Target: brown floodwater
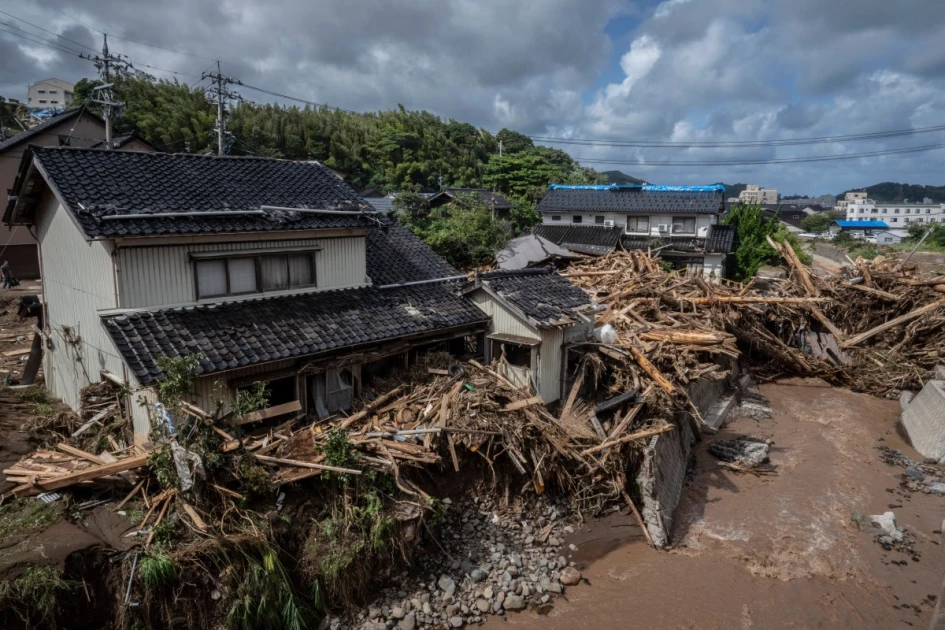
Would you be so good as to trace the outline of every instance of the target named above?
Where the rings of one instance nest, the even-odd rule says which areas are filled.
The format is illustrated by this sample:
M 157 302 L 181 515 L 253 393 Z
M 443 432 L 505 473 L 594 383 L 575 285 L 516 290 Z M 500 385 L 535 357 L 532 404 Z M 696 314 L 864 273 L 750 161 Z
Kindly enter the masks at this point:
M 649 548 L 627 516 L 616 513 L 578 530 L 569 542 L 577 547 L 570 558 L 579 564 L 587 583 L 569 589 L 546 617 L 530 612 L 491 618 L 485 627 L 530 630 L 637 628 L 761 629 L 854 628 L 927 628 L 945 569 L 945 552 L 939 531 L 945 512 L 945 497 L 906 492 L 898 486 L 901 469 L 884 464 L 876 446 L 898 448 L 915 461 L 923 459 L 897 434 L 898 403 L 827 386 L 818 381 L 794 379 L 760 387 L 773 409 L 771 419 L 734 418 L 719 434 L 696 445 L 696 475 L 684 492 L 675 523 L 673 549 L 659 552 Z M 774 440 L 770 455 L 777 475 L 758 477 L 723 469 L 706 451 L 710 441 L 744 433 Z M 895 550 L 887 551 L 850 521 L 853 510 L 873 515 L 890 510 L 915 539 L 916 559 Z

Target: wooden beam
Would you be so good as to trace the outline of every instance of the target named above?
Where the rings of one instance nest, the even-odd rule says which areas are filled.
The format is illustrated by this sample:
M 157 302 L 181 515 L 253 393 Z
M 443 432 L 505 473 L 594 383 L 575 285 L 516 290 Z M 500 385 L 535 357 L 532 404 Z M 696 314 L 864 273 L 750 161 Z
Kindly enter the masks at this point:
M 33 485 L 25 485 L 14 488 L 13 492 L 16 497 L 31 496 L 44 492 L 61 488 L 106 476 L 146 466 L 148 462 L 148 453 L 124 459 L 113 463 L 94 467 L 73 473 L 38 482 Z
M 895 294 L 885 291 L 857 284 L 842 285 L 852 289 L 872 295 L 891 301 L 898 301 L 902 298 Z
M 193 522 L 199 531 L 206 532 L 208 528 L 205 522 L 193 507 L 188 503 L 182 500 L 181 504 L 183 509 Z
M 98 465 L 102 465 L 109 463 L 103 459 L 90 453 L 64 443 L 58 443 L 57 448 L 61 451 L 80 458 L 85 459 Z
M 828 303 L 833 301 L 833 298 L 821 297 L 773 297 L 757 296 L 753 297 L 749 296 L 717 296 L 712 298 L 702 297 L 688 297 L 680 296 L 677 300 L 689 302 L 694 304 L 705 305 L 718 303 L 751 304 L 809 304 Z
M 4 357 L 14 357 L 21 356 L 27 354 L 31 352 L 31 348 L 23 348 L 7 351 L 2 353 Z
M 671 424 L 666 424 L 659 427 L 644 430 L 613 440 L 606 442 L 594 447 L 585 450 L 581 452 L 581 456 L 595 453 L 616 445 L 649 437 L 671 431 L 675 429 L 675 425 Z
M 352 415 L 338 423 L 337 428 L 341 429 L 345 429 L 349 427 L 353 424 L 368 416 L 373 410 L 382 405 L 399 394 L 405 387 L 405 385 L 401 385 L 380 396 L 366 406 L 360 411 Z
M 539 404 L 543 401 L 538 397 L 537 396 L 526 399 L 513 402 L 499 410 L 503 412 L 509 412 L 521 409 L 535 404 Z
M 301 402 L 297 400 L 249 413 L 235 419 L 233 423 L 237 425 L 241 425 L 260 421 L 289 413 L 296 412 L 301 410 Z
M 268 463 L 306 468 L 317 470 L 328 471 L 356 475 L 361 475 L 363 471 L 355 469 L 344 468 L 296 460 L 278 458 L 265 456 L 257 454 L 253 456 L 260 461 Z
M 945 300 L 940 300 L 928 304 L 871 329 L 848 339 L 840 344 L 841 348 L 849 348 L 854 346 L 885 331 L 932 312 L 945 305 Z
M 675 390 L 671 382 L 666 379 L 662 374 L 643 354 L 640 350 L 633 346 L 630 346 L 629 350 L 640 367 L 665 391 L 670 394 L 673 394 Z

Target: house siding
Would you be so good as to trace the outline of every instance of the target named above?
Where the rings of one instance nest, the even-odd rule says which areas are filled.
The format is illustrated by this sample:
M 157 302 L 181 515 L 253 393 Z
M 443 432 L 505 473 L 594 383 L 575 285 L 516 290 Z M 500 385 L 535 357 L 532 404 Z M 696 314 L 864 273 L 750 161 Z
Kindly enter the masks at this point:
M 101 323 L 98 310 L 116 307 L 116 299 L 111 242 L 86 241 L 67 212 L 47 190 L 37 213 L 36 231 L 42 245 L 43 293 L 46 310 L 45 327 L 53 346 L 45 350 L 44 365 L 46 384 L 50 392 L 74 409 L 79 408 L 81 388 L 101 380 L 100 373 L 104 369 L 122 377 L 124 372 L 122 359 Z
M 538 369 L 534 372 L 537 383 L 537 391 L 543 402 L 547 404 L 560 400 L 561 380 L 562 348 L 564 333 L 564 329 L 556 328 L 554 329 L 545 329 L 538 331 L 543 343 L 537 348 L 537 357 Z
M 314 246 L 323 248 L 316 253 L 316 281 L 319 289 L 338 289 L 366 286 L 366 264 L 365 237 L 355 237 L 237 242 L 145 247 L 135 246 L 118 248 L 117 256 L 120 308 L 141 308 L 194 302 L 196 298 L 193 264 L 188 254 L 194 252 L 216 252 L 255 249 L 273 249 Z
M 670 224 L 673 216 L 686 217 L 696 217 L 696 236 L 702 238 L 707 236 L 709 227 L 717 222 L 717 215 L 678 213 L 674 214 L 666 213 L 652 215 L 619 213 L 590 213 L 543 213 L 542 219 L 543 224 L 552 225 L 567 225 L 572 223 L 575 215 L 583 216 L 582 225 L 602 225 L 595 223 L 595 217 L 604 216 L 604 221 L 613 221 L 614 225 L 626 228 L 628 216 L 640 217 L 649 215 L 649 224 L 650 228 L 649 235 L 656 236 L 668 233 L 660 233 L 657 226 L 662 223 Z M 551 218 L 559 215 L 561 219 L 556 221 Z M 647 234 L 645 233 L 633 233 L 637 234 Z

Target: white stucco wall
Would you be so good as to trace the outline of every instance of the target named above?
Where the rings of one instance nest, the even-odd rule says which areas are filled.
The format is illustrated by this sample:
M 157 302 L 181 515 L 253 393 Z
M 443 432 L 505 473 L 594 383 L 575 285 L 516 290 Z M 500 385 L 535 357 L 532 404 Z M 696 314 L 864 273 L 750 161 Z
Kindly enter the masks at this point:
M 79 407 L 80 390 L 92 382 L 101 381 L 100 371 L 107 370 L 124 378 L 124 365 L 116 347 L 102 325 L 97 311 L 117 306 L 111 241 L 87 241 L 65 208 L 47 190 L 36 213 L 36 231 L 40 245 L 43 282 L 43 297 L 46 307 L 45 329 L 52 341 L 52 348 L 45 348 L 44 367 L 47 389 L 74 409 Z
M 702 238 L 706 237 L 710 226 L 717 223 L 717 215 L 693 214 L 677 213 L 679 214 L 659 214 L 649 215 L 635 214 L 631 216 L 649 216 L 649 232 L 632 232 L 644 236 L 666 236 L 673 235 L 669 232 L 659 232 L 659 224 L 672 225 L 672 217 L 685 217 L 689 218 L 696 217 L 696 236 Z M 628 214 L 624 213 L 546 213 L 542 215 L 542 224 L 553 225 L 569 225 L 573 223 L 573 217 L 579 214 L 582 218 L 582 225 L 604 225 L 595 223 L 596 217 L 604 216 L 604 221 L 613 221 L 614 225 L 626 228 Z M 554 220 L 555 215 L 561 218 L 558 220 Z M 676 236 L 685 236 L 680 233 Z

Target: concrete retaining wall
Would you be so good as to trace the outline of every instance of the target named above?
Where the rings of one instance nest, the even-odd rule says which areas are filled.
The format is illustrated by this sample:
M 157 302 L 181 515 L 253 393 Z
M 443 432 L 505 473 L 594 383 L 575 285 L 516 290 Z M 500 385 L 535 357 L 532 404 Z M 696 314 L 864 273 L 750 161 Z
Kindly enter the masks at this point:
M 817 241 L 813 246 L 814 253 L 842 264 L 848 264 L 847 253 L 844 251 L 826 243 Z

